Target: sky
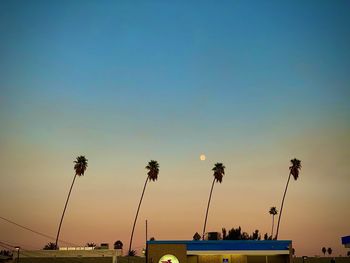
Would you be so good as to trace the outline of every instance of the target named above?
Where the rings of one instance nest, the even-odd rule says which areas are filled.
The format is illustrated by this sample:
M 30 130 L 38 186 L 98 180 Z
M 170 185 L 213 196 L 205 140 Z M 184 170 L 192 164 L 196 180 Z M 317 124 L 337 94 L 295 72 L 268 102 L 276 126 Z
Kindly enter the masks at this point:
M 224 181 L 215 185 L 208 218 L 207 231 L 218 231 L 240 226 L 249 234 L 258 228 L 262 234 L 271 232 L 272 217 L 267 213 L 273 205 L 279 209 L 292 157 L 302 161 L 300 179 L 290 182 L 283 212 L 279 238 L 292 240 L 297 255 L 320 255 L 322 246 L 333 248 L 333 255 L 347 254 L 340 241 L 341 236 L 350 235 L 349 189 L 350 185 L 350 7 L 350 1 L 139 1 L 15 1 L 3 0 L 0 6 L 0 216 L 55 237 L 66 197 L 74 174 L 73 162 L 78 155 L 85 155 L 88 160 L 86 175 L 76 180 L 59 238 L 77 244 L 122 241 L 126 251 L 137 206 L 147 174 L 145 168 L 149 160 L 157 160 L 160 166 L 159 179 L 148 184 L 137 223 L 133 245 L 138 251 L 145 246 L 145 220 L 148 219 L 148 235 L 159 240 L 191 240 L 195 232 L 201 233 L 212 179 L 212 166 L 221 161 L 226 167 Z M 0 219 L 0 241 L 30 249 L 41 248 L 50 241 Z M 205 162 L 198 159 L 201 154 L 207 155 Z

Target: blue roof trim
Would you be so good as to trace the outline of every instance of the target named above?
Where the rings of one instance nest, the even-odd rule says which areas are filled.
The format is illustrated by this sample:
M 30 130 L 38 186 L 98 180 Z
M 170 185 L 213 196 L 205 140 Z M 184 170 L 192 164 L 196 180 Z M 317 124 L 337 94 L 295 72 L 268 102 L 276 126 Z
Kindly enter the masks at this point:
M 341 238 L 342 240 L 342 244 L 346 245 L 344 244 L 350 244 L 350 236 L 346 236 Z
M 257 241 L 253 240 L 214 240 L 206 241 L 208 240 L 200 241 L 185 241 L 175 240 L 173 241 L 147 241 L 147 244 L 183 244 L 187 246 L 187 251 L 200 251 L 231 250 L 288 250 L 290 245 L 292 241 L 288 240 L 277 240 L 279 241 L 271 240 L 261 240 Z

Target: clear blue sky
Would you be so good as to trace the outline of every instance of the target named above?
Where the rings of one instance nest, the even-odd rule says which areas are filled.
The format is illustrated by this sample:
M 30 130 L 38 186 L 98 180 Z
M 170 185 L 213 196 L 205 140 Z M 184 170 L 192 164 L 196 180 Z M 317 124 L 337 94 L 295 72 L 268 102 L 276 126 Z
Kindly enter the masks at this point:
M 135 200 L 128 201 L 125 224 L 129 228 L 141 186 L 131 167 L 140 167 L 142 172 L 146 162 L 152 158 L 159 160 L 162 169 L 167 168 L 177 174 L 178 167 L 185 167 L 195 177 L 198 157 L 202 152 L 208 155 L 208 170 L 215 161 L 224 161 L 229 174 L 235 174 L 242 166 L 251 167 L 254 174 L 262 173 L 258 165 L 266 159 L 269 166 L 287 167 L 289 159 L 296 157 L 306 163 L 310 155 L 310 173 L 322 176 L 318 163 L 326 160 L 329 171 L 336 166 L 335 179 L 340 184 L 331 191 L 340 191 L 338 187 L 350 184 L 347 161 L 349 156 L 350 104 L 350 1 L 0 1 L 0 133 L 1 178 L 10 185 L 1 191 L 10 197 L 24 177 L 33 182 L 33 188 L 47 176 L 69 175 L 71 160 L 80 153 L 86 154 L 93 169 L 104 174 L 114 173 L 113 183 L 118 184 L 123 180 L 135 186 Z M 62 196 L 57 197 L 57 211 L 52 212 L 58 217 L 69 182 L 69 176 L 66 183 L 54 178 L 57 185 L 62 185 Z M 285 177 L 279 182 L 272 199 L 280 201 Z M 211 175 L 205 175 L 209 182 L 203 180 L 203 212 Z M 67 170 L 58 171 L 60 164 L 52 165 L 55 161 L 67 163 Z M 338 202 L 350 196 L 344 191 L 334 199 Z M 13 210 L 12 218 L 26 218 Z M 126 245 L 128 231 L 122 234 Z M 236 221 L 227 227 L 244 224 Z M 54 232 L 55 224 L 46 231 Z M 48 181 L 42 185 L 48 187 L 52 181 Z M 317 253 L 310 247 L 306 252 Z M 216 228 L 221 229 L 222 223 L 218 222 Z M 231 179 L 236 186 L 240 181 Z M 124 178 L 115 175 L 117 170 Z M 339 227 L 339 234 L 346 231 Z M 318 156 L 326 148 L 328 152 Z M 163 238 L 172 238 L 170 233 Z

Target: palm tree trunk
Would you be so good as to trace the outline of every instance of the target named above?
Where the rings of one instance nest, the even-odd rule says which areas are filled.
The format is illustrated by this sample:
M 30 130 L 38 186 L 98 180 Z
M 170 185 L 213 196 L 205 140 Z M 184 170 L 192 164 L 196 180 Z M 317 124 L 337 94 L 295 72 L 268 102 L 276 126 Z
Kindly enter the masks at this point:
M 204 240 L 204 238 L 206 227 L 208 213 L 211 199 L 213 189 L 215 181 L 215 177 L 213 180 L 213 182 L 211 188 L 211 189 L 210 193 L 207 207 L 205 220 L 203 229 L 202 240 Z
M 272 239 L 273 235 L 274 223 L 274 216 L 276 215 L 272 215 L 272 224 L 271 237 Z
M 73 187 L 77 174 L 75 174 L 75 175 L 72 182 L 68 195 L 64 208 L 60 222 L 56 238 L 55 244 L 55 248 L 57 251 L 58 247 L 58 241 L 61 228 L 61 227 L 65 213 L 67 206 L 71 193 Z
M 128 253 L 128 256 L 130 251 L 131 251 L 131 247 L 133 238 L 134 231 L 137 219 L 139 211 L 143 198 L 146 187 L 149 177 L 147 177 L 145 182 L 141 197 L 138 207 L 137 211 L 133 225 L 130 241 Z M 128 258 L 129 260 L 129 257 Z
M 281 205 L 278 221 L 276 233 L 276 236 L 275 238 L 277 241 L 278 237 L 279 229 L 281 216 L 282 216 L 283 207 L 285 198 L 289 183 L 291 175 L 291 174 L 290 172 L 288 179 L 285 189 Z

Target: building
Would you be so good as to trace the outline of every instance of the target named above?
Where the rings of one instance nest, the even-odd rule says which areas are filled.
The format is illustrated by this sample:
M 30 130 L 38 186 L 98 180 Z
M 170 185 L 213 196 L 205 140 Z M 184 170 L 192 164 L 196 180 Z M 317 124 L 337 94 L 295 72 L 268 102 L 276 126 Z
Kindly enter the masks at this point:
M 18 254 L 21 263 L 41 263 L 54 262 L 75 263 L 79 262 L 81 263 L 88 262 L 111 263 L 117 263 L 117 257 L 121 255 L 121 250 L 107 249 L 93 249 L 69 248 L 66 249 L 58 250 L 25 250 L 21 249 Z M 14 259 L 18 260 L 15 253 L 14 254 Z
M 350 236 L 345 236 L 340 239 L 342 239 L 342 243 L 345 247 L 346 248 L 350 248 Z
M 291 262 L 292 250 L 292 241 L 286 240 L 283 241 L 267 240 L 204 240 L 202 241 L 147 241 L 147 246 L 148 252 L 147 259 L 148 263 L 287 263 Z

